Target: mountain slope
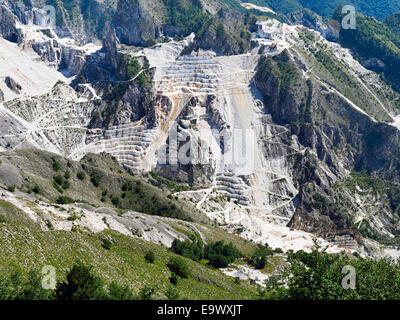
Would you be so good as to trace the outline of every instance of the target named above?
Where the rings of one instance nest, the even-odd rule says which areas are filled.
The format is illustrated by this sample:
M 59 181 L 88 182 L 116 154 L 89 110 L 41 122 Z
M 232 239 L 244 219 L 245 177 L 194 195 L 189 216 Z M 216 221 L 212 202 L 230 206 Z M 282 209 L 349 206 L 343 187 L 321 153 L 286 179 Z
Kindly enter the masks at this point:
M 381 74 L 383 78 L 397 90 L 399 90 L 400 81 L 399 76 L 400 66 L 399 62 L 400 44 L 400 36 L 398 27 L 398 16 L 394 15 L 387 18 L 387 20 L 380 22 L 362 15 L 357 15 L 357 28 L 353 30 L 348 30 L 340 29 L 339 38 L 339 43 L 354 50 L 359 61 L 369 68 Z M 339 8 L 332 19 L 337 23 L 341 21 L 342 15 Z
M 286 24 L 266 16 L 260 21 L 245 9 L 234 10 L 217 1 L 197 2 L 181 1 L 178 13 L 168 1 L 121 1 L 112 6 L 112 16 L 124 13 L 132 19 L 110 19 L 103 30 L 103 45 L 81 44 L 60 25 L 56 33 L 43 27 L 24 23 L 15 7 L 9 9 L 22 37 L 16 50 L 33 50 L 39 59 L 66 77 L 42 95 L 31 95 L 23 89 L 1 105 L 4 125 L 0 138 L 2 150 L 14 151 L 30 147 L 46 150 L 76 160 L 86 159 L 89 153 L 109 153 L 135 175 L 150 174 L 149 181 L 168 187 L 170 194 L 164 194 L 150 186 L 122 190 L 126 177 L 116 176 L 106 167 L 102 173 L 110 187 L 109 194 L 97 187 L 97 168 L 90 164 L 87 174 L 94 181 L 81 183 L 74 177 L 72 186 L 63 191 L 67 184 L 63 175 L 45 173 L 44 189 L 49 201 L 69 202 L 95 194 L 95 206 L 103 199 L 123 209 L 199 221 L 214 221 L 224 229 L 250 239 L 286 250 L 303 248 L 310 249 L 312 244 L 311 232 L 330 240 L 331 248 L 346 247 L 373 255 L 381 256 L 380 245 L 362 237 L 369 237 L 394 246 L 397 242 L 398 226 L 398 134 L 399 95 L 381 80 L 379 76 L 356 61 L 349 50 L 326 40 L 322 35 L 303 26 Z M 231 145 L 236 130 L 247 133 L 252 140 L 245 160 L 240 163 L 224 162 L 232 153 L 240 158 L 241 152 Z M 83 26 L 78 2 L 69 2 L 59 7 L 77 22 L 77 30 Z M 188 151 L 181 155 L 185 161 L 176 162 L 176 147 Z M 129 34 L 132 20 L 141 25 L 136 34 Z M 80 40 L 86 42 L 98 36 L 91 31 Z M 199 21 L 195 26 L 186 17 Z M 379 179 L 384 182 L 371 187 Z M 387 24 L 396 27 L 396 20 Z M 386 196 L 384 190 L 392 190 Z
M 330 18 L 337 7 L 347 5 L 353 5 L 356 9 L 356 11 L 368 16 L 372 16 L 380 20 L 384 19 L 388 16 L 394 13 L 398 13 L 400 10 L 400 2 L 396 0 L 376 0 L 372 1 L 362 0 L 354 0 L 350 1 L 340 0 L 323 0 L 319 1 L 307 0 L 285 0 L 281 1 L 271 0 L 254 0 L 244 1 L 241 2 L 248 2 L 263 6 L 269 7 L 275 11 L 285 13 L 285 14 L 294 12 L 305 8 L 309 9 L 326 18 Z
M 111 231 L 90 235 L 65 231 L 38 231 L 30 228 L 0 223 L 0 243 L 3 248 L 1 252 L 0 274 L 10 274 L 19 269 L 24 275 L 31 269 L 41 270 L 42 267 L 50 265 L 57 269 L 57 280 L 63 280 L 64 275 L 78 259 L 83 262 L 93 266 L 93 271 L 108 282 L 115 281 L 120 284 L 129 287 L 136 293 L 145 286 L 155 288 L 155 299 L 166 299 L 166 292 L 170 283 L 169 278 L 171 274 L 166 265 L 173 254 L 164 247 L 144 241 L 127 237 Z M 181 279 L 176 287 L 181 299 L 197 300 L 254 299 L 257 293 L 255 288 L 244 282 L 238 285 L 234 278 L 226 276 L 218 270 L 214 270 L 185 258 L 191 272 L 191 277 L 187 279 Z M 148 251 L 154 251 L 157 261 L 153 264 L 147 263 L 144 257 Z M 102 247 L 102 239 L 111 238 L 113 242 L 112 250 L 107 250 Z
M 198 47 L 219 49 L 223 52 L 229 54 L 247 51 L 249 44 L 247 38 L 239 36 L 243 31 L 248 29 L 244 13 L 233 10 L 222 2 L 215 0 L 202 1 L 198 0 L 181 0 L 177 1 L 161 0 L 146 1 L 142 0 L 121 0 L 117 1 L 83 0 L 60 1 L 56 0 L 34 0 L 29 3 L 18 1 L 5 1 L 22 23 L 27 23 L 32 17 L 28 12 L 33 10 L 33 20 L 38 24 L 44 26 L 45 16 L 40 9 L 47 5 L 54 6 L 56 13 L 56 33 L 60 36 L 68 36 L 76 40 L 80 43 L 87 43 L 103 38 L 107 31 L 107 25 L 112 24 L 121 43 L 128 45 L 149 46 L 165 40 L 167 36 L 187 37 L 192 32 L 205 35 L 200 39 Z M 216 36 L 217 27 L 224 25 L 225 31 L 222 39 Z M 4 32 L 15 34 L 16 39 L 19 35 L 5 29 Z

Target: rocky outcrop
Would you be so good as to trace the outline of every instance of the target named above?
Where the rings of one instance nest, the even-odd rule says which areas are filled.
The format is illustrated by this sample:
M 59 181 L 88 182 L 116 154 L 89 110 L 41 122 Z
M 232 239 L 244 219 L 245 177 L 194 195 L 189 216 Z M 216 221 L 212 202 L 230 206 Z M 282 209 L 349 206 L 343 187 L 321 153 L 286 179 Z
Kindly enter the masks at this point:
M 61 55 L 61 60 L 60 67 L 59 65 L 60 70 L 68 70 L 68 72 L 72 75 L 80 74 L 78 73 L 81 71 L 85 64 L 86 58 L 86 53 L 82 50 L 77 49 L 68 47 L 69 46 L 66 46 L 62 48 Z
M 27 23 L 32 21 L 33 15 L 31 11 L 30 11 L 33 7 L 33 1 L 36 1 L 34 0 L 2 0 L 2 4 L 10 9 L 13 13 L 22 23 L 27 24 Z
M 106 128 L 110 126 L 114 126 L 127 124 L 138 121 L 146 115 L 150 119 L 152 118 L 151 114 L 154 113 L 153 104 L 149 90 L 149 88 L 143 87 L 142 83 L 132 80 L 134 81 L 118 82 L 112 82 L 105 81 L 95 86 L 98 93 L 104 97 L 100 107 L 94 115 L 90 125 L 91 128 Z M 151 73 L 147 73 L 145 77 L 152 77 Z
M 384 62 L 381 60 L 377 58 L 371 58 L 364 62 L 363 66 L 369 69 L 379 73 L 385 70 L 386 66 Z
M 67 71 L 71 76 L 79 74 L 85 64 L 86 60 L 87 53 L 82 49 L 72 47 L 67 45 L 63 45 L 58 42 L 57 39 L 50 39 L 43 42 L 25 43 L 25 47 L 31 45 L 33 50 L 45 61 L 49 62 L 52 65 L 58 69 Z
M 155 23 L 149 12 L 148 13 L 142 4 L 142 0 L 122 0 L 118 2 L 118 6 L 113 21 L 116 31 L 121 42 L 128 45 L 134 45 L 141 46 L 145 45 L 148 40 L 158 38 L 160 35 L 159 27 Z
M 178 4 L 177 8 L 171 7 L 171 3 L 161 1 L 126 0 L 104 3 L 98 0 L 82 3 L 74 0 L 67 6 L 60 2 L 54 3 L 57 19 L 54 31 L 59 37 L 71 37 L 81 44 L 85 44 L 97 39 L 102 39 L 109 36 L 109 24 L 116 30 L 116 36 L 120 42 L 126 45 L 143 46 L 150 46 L 167 38 L 163 36 L 187 36 L 192 32 L 197 32 L 196 45 L 191 46 L 187 51 L 200 49 L 213 49 L 219 53 L 229 55 L 247 52 L 250 46 L 250 34 L 248 30 L 254 21 L 246 16 L 217 1 L 213 1 L 203 4 L 197 1 L 185 0 Z M 8 13 L 17 18 L 24 24 L 33 23 L 44 28 L 48 27 L 48 20 L 42 11 L 43 3 L 37 0 L 27 2 L 19 1 L 15 2 L 7 1 L 9 8 Z M 21 35 L 7 29 L 3 31 L 10 38 L 16 41 L 20 40 Z M 184 17 L 176 17 L 181 14 L 190 16 L 193 21 L 189 21 Z M 178 9 L 185 12 L 176 12 Z M 6 19 L 11 19 L 7 14 Z M 6 26 L 10 25 L 7 20 Z
M 345 237 L 361 242 L 361 234 L 372 236 L 376 239 L 388 239 L 399 232 L 397 225 L 398 218 L 396 211 L 399 205 L 396 197 L 376 189 L 370 198 L 365 198 L 366 190 L 353 188 L 366 179 L 389 181 L 387 187 L 396 185 L 400 178 L 399 171 L 392 161 L 399 153 L 399 131 L 391 125 L 375 122 L 372 118 L 358 110 L 344 97 L 329 88 L 329 84 L 325 83 L 319 78 L 304 78 L 301 72 L 302 65 L 297 62 L 302 58 L 284 51 L 278 56 L 261 59 L 255 81 L 275 121 L 290 128 L 291 132 L 299 138 L 299 142 L 308 149 L 305 153 L 297 156 L 294 167 L 299 193 L 296 198 L 296 210 L 289 224 L 291 228 L 299 229 L 325 237 Z M 354 170 L 360 172 L 365 169 L 365 175 L 349 176 L 349 172 Z M 365 206 L 360 205 L 360 198 L 364 199 Z M 372 204 L 368 209 L 367 203 Z M 379 203 L 375 204 L 378 197 Z
M 289 19 L 295 24 L 298 24 L 317 31 L 320 32 L 323 37 L 329 41 L 333 41 L 335 42 L 339 41 L 339 34 L 341 26 L 337 26 L 337 22 L 332 20 L 328 23 L 325 23 L 322 18 L 315 13 L 307 9 L 303 9 L 296 12 L 288 14 Z
M 6 7 L 2 5 L 0 5 L 0 35 L 5 39 L 16 43 L 20 41 L 22 37 L 21 31 L 16 27 L 16 18 L 14 14 Z
M 303 113 L 309 105 L 301 105 L 304 100 L 304 94 L 310 95 L 306 81 L 302 76 L 300 68 L 296 64 L 294 60 L 290 57 L 289 53 L 286 49 L 278 56 L 271 58 L 261 57 L 259 64 L 257 73 L 255 77 L 255 82 L 258 88 L 264 97 L 265 102 L 273 116 L 274 121 L 283 124 L 291 123 L 302 117 Z M 307 111 L 304 115 L 308 117 Z M 296 82 L 296 86 L 292 85 Z M 280 70 L 284 67 L 285 70 Z
M 233 55 L 245 53 L 250 49 L 251 34 L 247 31 L 255 21 L 247 21 L 245 16 L 234 11 L 229 8 L 221 8 L 214 16 L 210 17 L 206 23 L 202 27 L 193 44 L 185 50 L 185 53 L 189 53 L 193 50 L 197 50 L 201 49 L 206 50 L 212 50 L 221 55 Z
M 14 93 L 19 94 L 22 89 L 21 85 L 16 82 L 11 77 L 7 76 L 4 81 L 8 88 L 14 92 Z
M 103 39 L 103 50 L 105 53 L 104 63 L 108 66 L 112 67 L 115 71 L 118 67 L 118 65 L 120 61 L 120 58 L 118 54 L 118 48 L 119 40 L 116 35 L 115 29 L 113 28 L 111 24 L 108 24 L 106 28 L 107 29 L 105 37 Z
M 177 26 L 162 24 L 143 0 L 121 0 L 114 20 L 105 26 L 102 49 L 95 47 L 87 50 L 71 41 L 60 40 L 52 30 L 37 28 L 44 36 L 41 40 L 23 41 L 23 48 L 32 47 L 43 59 L 66 74 L 77 75 L 71 86 L 58 83 L 49 94 L 6 102 L 7 116 L 24 121 L 3 132 L 1 146 L 32 146 L 63 154 L 77 160 L 89 153 L 106 152 L 116 157 L 120 163 L 133 169 L 156 171 L 163 176 L 189 183 L 203 189 L 182 194 L 191 198 L 204 214 L 248 235 L 257 236 L 257 241 L 266 241 L 268 233 L 258 222 L 274 223 L 308 231 L 347 245 L 360 240 L 360 234 L 378 234 L 386 238 L 398 233 L 396 211 L 399 205 L 395 195 L 369 192 L 358 176 L 354 177 L 349 172 L 366 170 L 367 179 L 377 178 L 398 181 L 399 138 L 398 131 L 394 126 L 378 122 L 384 120 L 389 121 L 395 105 L 388 107 L 386 102 L 377 101 L 380 97 L 360 74 L 368 76 L 364 71 L 350 73 L 343 71 L 347 56 L 336 43 L 334 48 L 343 60 L 335 59 L 334 50 L 326 51 L 330 45 L 315 32 L 296 26 L 289 26 L 276 22 L 260 22 L 258 32 L 252 35 L 253 50 L 248 55 L 240 54 L 249 50 L 250 36 L 246 31 L 249 26 L 241 14 L 225 9 L 209 14 L 215 17 L 203 26 L 196 37 L 180 41 L 165 39 L 165 43 L 141 50 L 118 44 L 144 45 L 164 32 L 182 33 Z M 201 150 L 209 162 L 176 163 L 162 162 L 163 151 L 169 156 L 173 146 L 169 135 L 176 125 L 178 136 L 190 139 L 190 150 Z M 246 162 L 242 165 L 225 163 L 223 157 L 231 152 L 230 143 L 235 129 L 248 132 L 255 142 L 250 152 L 254 151 L 254 163 Z M 322 32 L 326 29 L 316 17 L 294 15 L 293 19 Z M 9 87 L 19 91 L 18 85 L 9 80 Z M 180 140 L 178 147 L 184 147 L 189 140 Z M 221 142 L 215 137 L 222 133 L 226 134 Z M 371 227 L 364 221 L 374 221 Z

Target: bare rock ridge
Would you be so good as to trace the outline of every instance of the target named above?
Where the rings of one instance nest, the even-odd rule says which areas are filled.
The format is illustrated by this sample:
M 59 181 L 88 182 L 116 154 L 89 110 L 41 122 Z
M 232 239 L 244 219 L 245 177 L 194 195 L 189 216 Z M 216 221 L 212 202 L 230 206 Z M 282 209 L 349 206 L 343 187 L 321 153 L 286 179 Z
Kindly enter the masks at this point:
M 119 62 L 118 57 L 118 45 L 119 41 L 116 35 L 115 29 L 110 25 L 112 24 L 108 24 L 106 28 L 107 28 L 107 31 L 105 36 L 103 40 L 103 48 L 105 52 L 105 64 L 111 66 L 115 69 L 117 68 Z
M 16 26 L 16 18 L 14 14 L 6 7 L 4 6 L 0 6 L 0 35 L 5 39 L 15 43 L 21 40 L 21 32 Z
M 114 23 L 116 31 L 122 42 L 128 45 L 143 45 L 150 39 L 156 39 L 161 35 L 159 28 L 150 15 L 144 7 L 144 1 L 140 0 L 134 1 L 124 0 L 118 2 L 118 5 L 114 19 Z

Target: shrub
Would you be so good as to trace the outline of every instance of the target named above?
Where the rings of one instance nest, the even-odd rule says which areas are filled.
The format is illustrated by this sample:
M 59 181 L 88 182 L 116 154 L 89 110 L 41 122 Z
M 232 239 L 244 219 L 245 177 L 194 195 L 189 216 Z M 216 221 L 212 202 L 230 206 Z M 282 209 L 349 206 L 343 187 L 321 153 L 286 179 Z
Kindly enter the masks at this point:
M 15 192 L 15 188 L 16 190 L 15 186 L 9 186 L 7 187 L 8 191 L 13 192 Z
M 178 300 L 179 298 L 179 292 L 175 287 L 171 286 L 170 286 L 167 288 L 166 295 L 169 300 Z
M 154 252 L 150 251 L 148 252 L 147 252 L 145 256 L 145 260 L 149 263 L 154 263 L 155 259 L 155 255 Z
M 60 204 L 69 204 L 74 203 L 74 200 L 72 198 L 65 196 L 59 196 L 58 200 L 57 198 L 57 203 Z
M 113 243 L 109 240 L 107 239 L 103 239 L 102 242 L 102 247 L 106 249 L 107 250 L 111 250 L 111 249 L 113 245 Z
M 106 217 L 103 217 L 102 220 L 107 227 L 110 228 L 110 226 L 108 222 Z
M 64 180 L 62 187 L 65 191 L 66 190 L 70 188 L 70 182 L 68 180 Z
M 64 189 L 54 182 L 53 181 L 53 185 L 56 190 L 60 193 L 64 193 Z
M 53 161 L 52 166 L 53 170 L 57 172 L 57 171 L 61 170 L 61 166 L 60 162 L 59 162 L 53 158 Z
M 257 269 L 263 269 L 265 266 L 267 262 L 267 256 L 271 256 L 275 253 L 273 252 L 279 251 L 278 249 L 274 250 L 267 244 L 263 245 L 259 245 L 258 248 L 257 248 L 249 261 L 249 264 L 253 266 Z M 281 249 L 279 250 L 283 252 Z
M 36 184 L 32 190 L 35 194 L 39 194 L 41 192 L 41 188 L 37 185 Z
M 174 285 L 177 285 L 179 281 L 179 276 L 178 276 L 174 273 L 172 273 L 169 279 L 170 283 Z
M 216 241 L 218 242 L 208 244 L 205 248 L 205 259 L 209 260 L 209 264 L 215 268 L 224 268 L 237 259 L 244 255 L 231 243 L 227 245 L 222 241 Z
M 46 226 L 47 226 L 49 230 L 54 230 L 54 227 L 51 221 L 50 220 L 46 220 Z
M 91 180 L 92 184 L 96 187 L 99 187 L 100 185 L 101 178 L 100 174 L 96 173 L 93 173 L 91 176 Z
M 10 277 L 0 277 L 0 300 L 48 300 L 51 292 L 50 290 L 45 290 L 42 286 L 42 278 L 38 271 L 32 269 L 25 278 L 20 271 L 16 271 L 12 273 Z
M 122 186 L 122 188 L 121 188 L 123 192 L 130 191 L 134 188 L 133 187 L 131 183 L 129 182 L 125 182 Z
M 226 256 L 225 256 L 221 254 L 213 253 L 208 255 L 209 264 L 215 268 L 223 268 L 227 267 L 230 263 L 234 261 L 233 259 L 233 261 Z
M 76 214 L 76 212 L 74 212 L 66 219 L 69 221 L 76 221 L 78 218 Z
M 147 286 L 146 286 L 140 290 L 139 295 L 139 299 L 142 300 L 153 300 L 153 297 L 155 293 L 155 289 L 151 287 Z
M 203 259 L 204 255 L 204 247 L 203 243 L 199 241 L 195 242 L 192 242 L 188 240 L 183 241 L 177 240 L 179 239 L 174 239 L 173 244 L 172 242 L 171 250 L 175 253 L 191 259 L 195 261 L 200 261 Z
M 167 265 L 170 270 L 170 271 L 174 273 L 182 278 L 188 278 L 190 274 L 190 271 L 186 263 L 183 258 L 178 257 L 174 257 L 172 258 L 171 258 Z
M 129 287 L 125 286 L 123 287 L 114 281 L 109 285 L 107 299 L 110 300 L 116 300 L 120 301 L 125 300 L 135 300 L 135 296 Z
M 55 294 L 57 300 L 96 300 L 101 299 L 105 297 L 105 293 L 103 288 L 104 284 L 101 278 L 95 276 L 92 272 L 92 267 L 84 265 L 82 262 L 78 261 L 67 274 L 66 281 L 57 283 Z
M 79 171 L 77 174 L 77 178 L 82 181 L 85 180 L 86 176 L 86 175 L 84 171 Z
M 62 176 L 60 175 L 55 176 L 53 178 L 54 182 L 61 186 L 62 185 L 64 180 Z
M 174 253 L 178 254 L 191 259 L 195 261 L 200 261 L 204 259 L 208 260 L 210 265 L 216 268 L 222 268 L 226 267 L 231 263 L 237 259 L 244 255 L 231 243 L 227 246 L 223 241 L 219 241 L 214 243 L 209 243 L 205 248 L 201 241 L 194 241 L 196 239 L 192 239 L 193 241 L 188 240 L 182 241 L 175 239 L 172 244 L 171 249 Z
M 62 189 L 66 190 L 70 188 L 70 182 L 64 178 L 64 177 L 60 175 L 57 175 L 53 177 L 53 179 L 55 184 L 62 187 Z M 56 187 L 57 191 L 58 190 L 60 189 Z
M 249 262 L 249 264 L 253 265 L 256 269 L 262 269 L 266 266 L 267 260 L 266 256 L 262 255 L 261 256 L 255 255 L 257 256 L 253 256 Z
M 263 294 L 263 298 L 271 299 L 316 300 L 392 300 L 396 300 L 400 299 L 400 266 L 399 261 L 388 259 L 381 259 L 377 260 L 369 258 L 356 257 L 344 253 L 334 254 L 328 254 L 316 244 L 312 252 L 308 253 L 301 251 L 288 253 L 288 271 L 283 273 L 282 278 L 269 284 Z M 344 290 L 342 286 L 342 282 L 345 276 L 342 272 L 344 266 L 353 266 L 356 271 L 356 290 Z
M 120 205 L 120 200 L 117 196 L 113 196 L 111 199 L 112 204 L 116 207 L 119 207 Z

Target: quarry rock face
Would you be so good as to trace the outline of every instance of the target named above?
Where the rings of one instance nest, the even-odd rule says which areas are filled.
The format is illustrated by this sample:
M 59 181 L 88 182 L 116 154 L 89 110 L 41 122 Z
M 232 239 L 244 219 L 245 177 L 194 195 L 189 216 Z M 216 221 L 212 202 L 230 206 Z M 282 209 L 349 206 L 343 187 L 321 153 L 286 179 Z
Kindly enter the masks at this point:
M 142 1 L 119 1 L 118 10 L 121 15 L 107 25 L 102 45 L 83 44 L 73 39 L 59 37 L 57 33 L 45 26 L 23 25 L 16 29 L 16 19 L 9 9 L 0 6 L 0 31 L 4 39 L 20 41 L 19 47 L 0 41 L 0 49 L 31 53 L 34 75 L 22 66 L 18 73 L 4 77 L 7 88 L 0 89 L 0 149 L 5 150 L 33 147 L 53 152 L 77 161 L 89 153 L 110 153 L 123 165 L 135 171 L 153 172 L 178 181 L 189 182 L 194 190 L 178 192 L 173 196 L 195 202 L 198 210 L 228 230 L 259 242 L 277 242 L 290 228 L 315 233 L 341 245 L 356 247 L 362 244 L 360 230 L 355 227 L 371 220 L 374 224 L 366 230 L 391 238 L 398 232 L 394 198 L 355 188 L 349 180 L 354 167 L 397 177 L 397 171 L 390 164 L 393 155 L 399 155 L 399 133 L 395 107 L 380 97 L 375 90 L 383 87 L 379 79 L 357 63 L 345 49 L 324 39 L 331 33 L 319 21 L 303 16 L 293 16 L 308 26 L 290 26 L 274 20 L 259 22 L 256 31 L 251 36 L 252 50 L 241 54 L 225 48 L 187 51 L 196 39 L 194 33 L 179 42 L 174 40 L 149 48 L 133 50 L 120 46 L 119 41 L 139 46 L 159 35 L 159 28 L 146 12 Z M 330 72 L 322 72 L 321 57 L 315 55 L 316 50 L 322 54 L 328 52 L 336 67 L 346 65 L 340 79 L 354 79 L 344 90 Z M 216 37 L 211 31 L 202 38 L 206 48 Z M 362 99 L 346 88 L 359 87 Z M 306 235 L 300 232 L 292 235 L 297 241 Z M 315 40 L 306 44 L 305 35 Z M 32 82 L 28 85 L 22 82 L 26 77 Z M 364 137 L 373 137 L 372 144 Z M 310 29 L 320 30 L 322 35 Z
M 110 25 L 112 24 L 108 24 L 107 29 L 108 29 L 105 36 L 103 40 L 103 48 L 105 52 L 105 61 L 106 65 L 113 67 L 113 69 L 117 69 L 118 67 L 119 60 L 118 53 L 118 48 L 117 48 L 119 41 L 116 35 L 115 29 Z
M 336 21 L 331 20 L 329 23 L 325 23 L 321 17 L 307 9 L 303 9 L 294 13 L 289 14 L 290 19 L 295 23 L 317 31 L 326 39 L 330 41 L 337 42 L 339 41 L 339 34 L 341 26 L 337 25 Z
M 14 14 L 6 7 L 2 5 L 0 5 L 0 35 L 5 39 L 15 43 L 19 41 L 21 38 L 21 33 L 16 27 L 16 18 Z
M 142 4 L 142 0 L 138 1 L 123 0 L 118 2 L 117 13 L 114 18 L 114 25 L 120 41 L 128 45 L 144 45 L 148 39 L 155 39 L 160 36 L 159 27 L 154 22 L 147 11 L 145 9 Z

